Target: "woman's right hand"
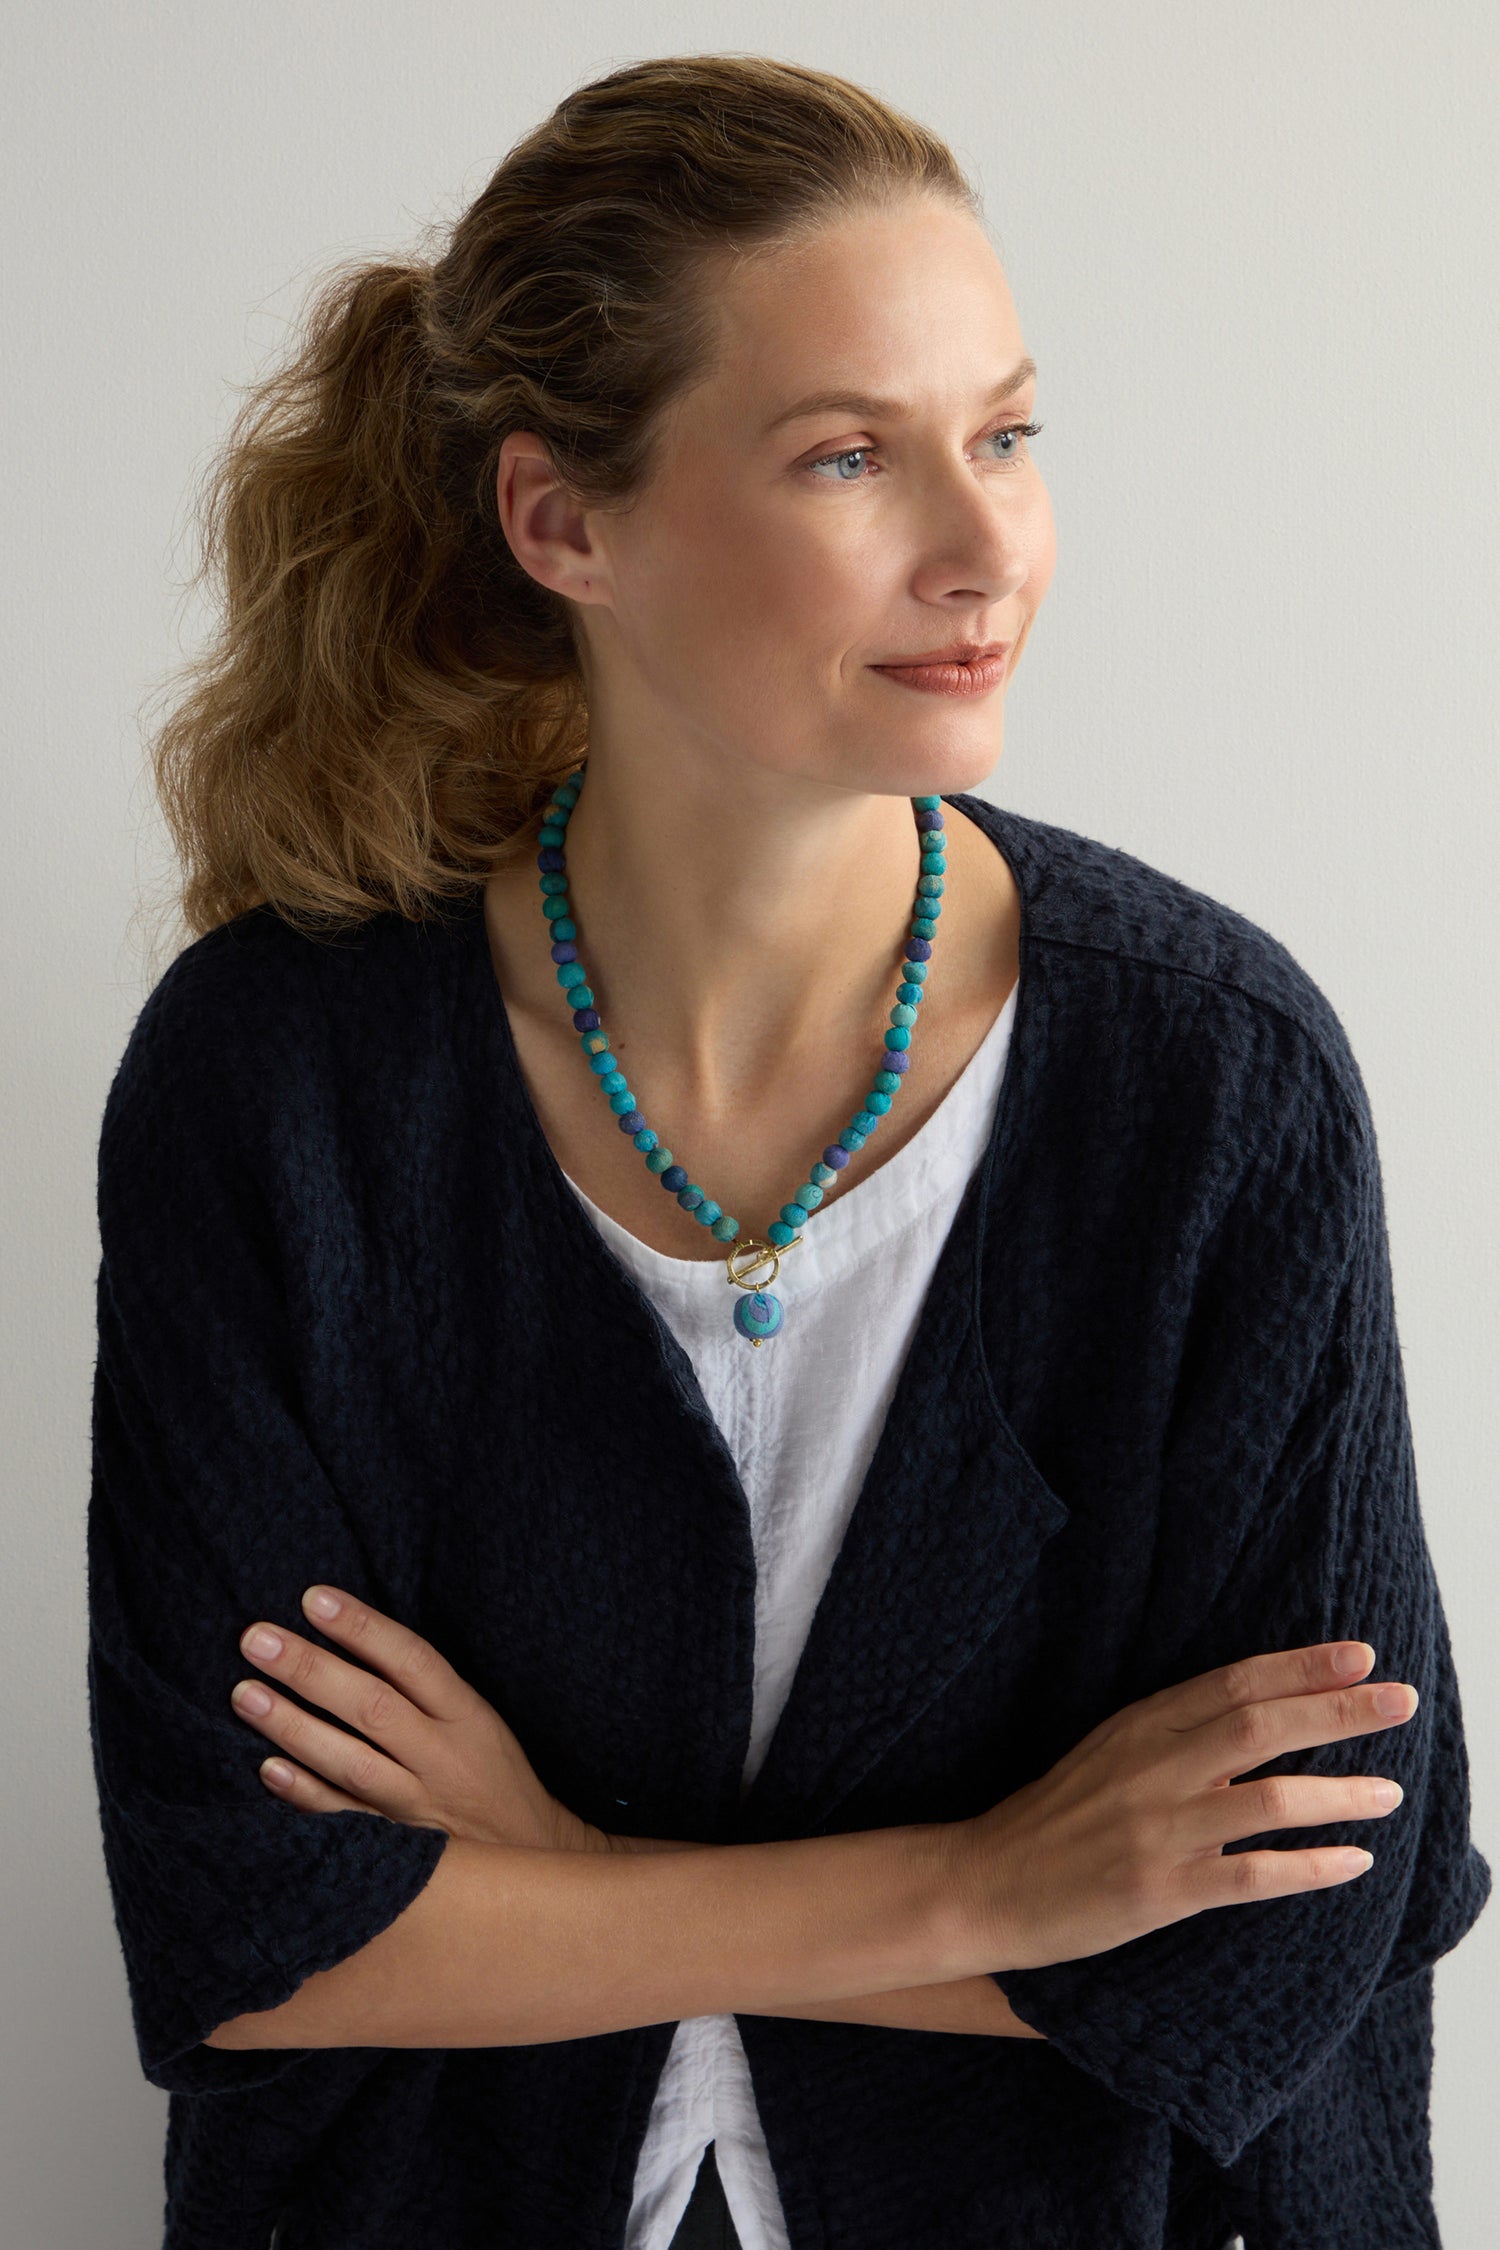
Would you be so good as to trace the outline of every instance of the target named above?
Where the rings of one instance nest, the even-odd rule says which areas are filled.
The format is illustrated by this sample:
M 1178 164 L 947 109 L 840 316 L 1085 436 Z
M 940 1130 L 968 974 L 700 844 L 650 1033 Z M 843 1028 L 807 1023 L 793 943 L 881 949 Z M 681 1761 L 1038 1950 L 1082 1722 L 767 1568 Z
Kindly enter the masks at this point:
M 1341 1846 L 1224 1854 L 1224 1843 L 1281 1828 L 1383 1816 L 1388 1811 L 1379 1777 L 1280 1774 L 1237 1785 L 1234 1777 L 1290 1751 L 1402 1725 L 1417 1709 L 1416 1690 L 1398 1683 L 1354 1684 L 1375 1662 L 1369 1644 L 1360 1642 L 1353 1671 L 1336 1669 L 1337 1654 L 1352 1644 L 1330 1643 L 1255 1656 L 1208 1672 L 1139 1700 L 1101 1723 L 1047 1773 L 975 1818 L 953 1823 L 953 1866 L 966 1932 L 992 1969 L 1035 1967 L 1090 1956 L 1203 1910 L 1330 1887 L 1365 1871 Z M 1394 1714 L 1378 1710 L 1376 1696 L 1394 1687 L 1404 1700 Z

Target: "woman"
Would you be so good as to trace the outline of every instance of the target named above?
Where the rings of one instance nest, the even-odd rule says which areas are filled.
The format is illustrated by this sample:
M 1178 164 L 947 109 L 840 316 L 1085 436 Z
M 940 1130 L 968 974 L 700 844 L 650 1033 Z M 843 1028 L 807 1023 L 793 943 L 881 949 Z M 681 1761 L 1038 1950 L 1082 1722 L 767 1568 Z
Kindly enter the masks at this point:
M 935 137 L 845 81 L 761 59 L 702 57 L 632 65 L 578 91 L 509 155 L 434 262 L 345 275 L 232 437 L 208 517 L 227 597 L 222 635 L 158 740 L 158 781 L 184 858 L 188 944 L 142 1009 L 104 1116 L 89 1676 L 105 1843 L 145 2075 L 171 2091 L 166 2246 L 459 2245 L 1172 2245 L 1433 2241 L 1426 2129 L 1432 1966 L 1480 1913 L 1490 1870 L 1471 1842 L 1459 1696 L 1414 1488 L 1369 1105 L 1333 1010 L 1274 938 L 1142 862 L 972 795 L 1000 757 L 1003 695 L 1053 573 L 1053 523 L 1033 448 L 1036 374 L 969 188 Z

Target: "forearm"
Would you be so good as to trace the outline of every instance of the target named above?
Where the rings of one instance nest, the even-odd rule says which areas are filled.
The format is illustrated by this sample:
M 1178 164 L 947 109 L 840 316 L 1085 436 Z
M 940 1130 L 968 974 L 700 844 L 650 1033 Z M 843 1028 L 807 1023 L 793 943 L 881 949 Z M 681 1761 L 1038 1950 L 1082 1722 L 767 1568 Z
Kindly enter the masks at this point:
M 992 1977 L 982 1973 L 952 1980 L 810 2004 L 805 2002 L 741 2011 L 811 2020 L 855 2023 L 890 2028 L 915 2029 L 1045 2040 L 1045 2035 L 1019 2018 Z M 616 1834 L 609 1837 L 610 1849 L 637 1853 L 678 1852 L 698 1847 L 675 1839 L 642 1838 Z
M 545 2043 L 697 2016 L 810 2008 L 973 1974 L 973 1958 L 960 1957 L 942 1828 L 922 1826 L 730 1846 L 689 1845 L 661 1853 L 553 1851 L 451 1838 L 422 1890 L 391 1924 L 346 1959 L 308 1977 L 279 2008 L 239 2015 L 210 2035 L 210 2046 L 263 2048 L 370 2046 L 421 2049 Z

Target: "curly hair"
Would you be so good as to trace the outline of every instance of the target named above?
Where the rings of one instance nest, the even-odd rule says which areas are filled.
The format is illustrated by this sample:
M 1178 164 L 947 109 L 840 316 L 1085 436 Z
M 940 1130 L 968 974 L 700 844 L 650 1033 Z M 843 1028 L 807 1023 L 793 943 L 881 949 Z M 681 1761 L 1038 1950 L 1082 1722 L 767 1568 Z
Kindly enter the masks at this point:
M 528 847 L 548 797 L 587 748 L 587 711 L 574 605 L 530 577 L 509 548 L 495 503 L 500 447 L 514 429 L 539 435 L 566 490 L 588 508 L 627 508 L 650 482 L 664 408 L 713 369 L 717 329 L 713 280 L 728 260 L 775 250 L 844 212 L 924 192 L 978 213 L 978 197 L 942 140 L 857 85 L 810 68 L 751 55 L 690 56 L 637 61 L 578 88 L 517 144 L 427 257 L 340 266 L 319 281 L 285 362 L 252 386 L 211 464 L 199 513 L 202 561 L 191 582 L 214 581 L 216 629 L 208 645 L 167 683 L 185 691 L 150 740 L 151 775 L 181 866 L 173 901 L 190 938 L 263 903 L 312 932 L 348 927 L 383 909 L 420 920 Z

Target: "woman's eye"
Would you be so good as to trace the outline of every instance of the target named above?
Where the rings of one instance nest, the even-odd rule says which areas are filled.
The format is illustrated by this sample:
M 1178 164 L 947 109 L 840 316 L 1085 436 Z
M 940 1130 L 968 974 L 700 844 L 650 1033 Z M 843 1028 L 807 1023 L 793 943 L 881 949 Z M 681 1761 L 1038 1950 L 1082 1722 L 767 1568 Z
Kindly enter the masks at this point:
M 845 463 L 862 461 L 878 450 L 872 446 L 863 446 L 829 454 L 804 465 L 808 473 L 813 474 L 831 465 L 837 470 Z M 1044 425 L 1028 423 L 1023 425 L 1009 425 L 989 433 L 980 442 L 985 445 L 1002 440 L 1026 440 L 1038 434 Z M 1020 458 L 1025 449 L 1023 445 L 1015 444 L 995 457 L 1007 461 Z M 851 482 L 867 481 L 862 470 L 852 476 L 836 475 L 819 480 Z

